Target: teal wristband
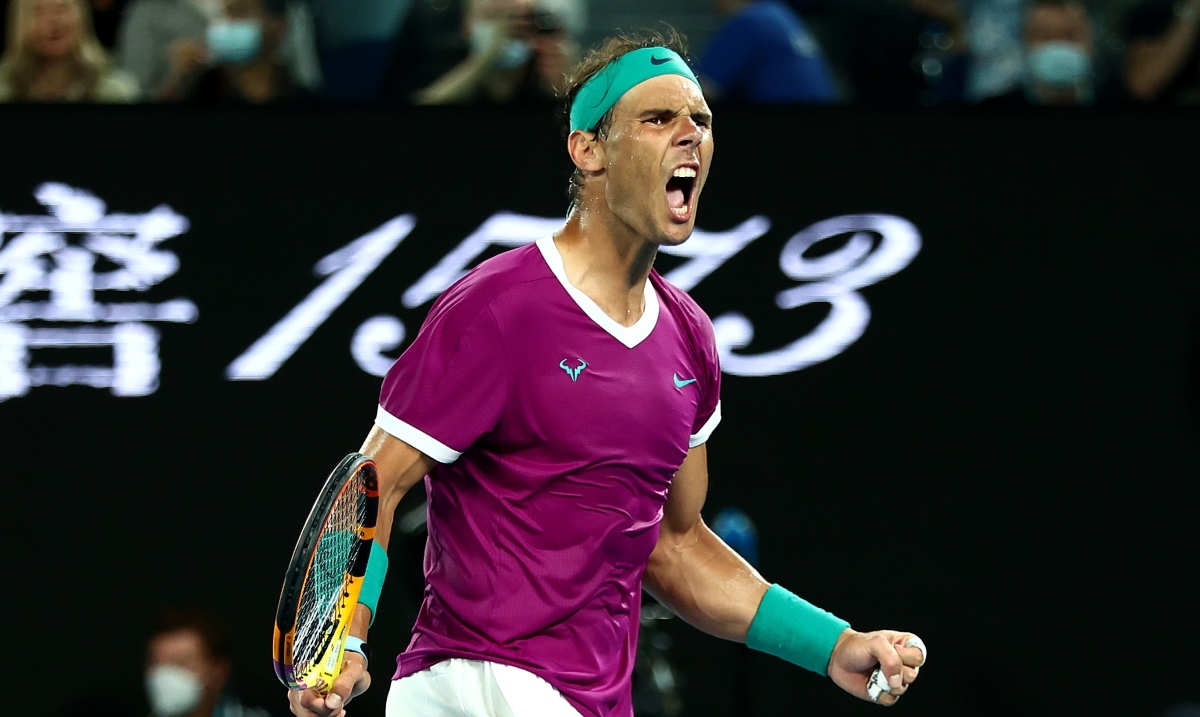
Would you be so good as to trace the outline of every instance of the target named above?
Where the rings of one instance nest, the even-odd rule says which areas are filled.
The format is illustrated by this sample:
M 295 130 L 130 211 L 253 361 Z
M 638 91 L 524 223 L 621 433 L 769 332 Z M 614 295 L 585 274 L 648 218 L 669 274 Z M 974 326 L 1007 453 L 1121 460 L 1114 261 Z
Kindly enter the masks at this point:
M 778 585 L 772 585 L 764 595 L 748 631 L 746 643 L 750 648 L 776 656 L 825 677 L 832 651 L 838 639 L 849 623 L 811 604 Z
M 372 541 L 371 547 L 363 584 L 358 599 L 358 603 L 367 607 L 371 612 L 370 624 L 373 624 L 388 565 L 388 558 L 386 550 L 376 542 Z

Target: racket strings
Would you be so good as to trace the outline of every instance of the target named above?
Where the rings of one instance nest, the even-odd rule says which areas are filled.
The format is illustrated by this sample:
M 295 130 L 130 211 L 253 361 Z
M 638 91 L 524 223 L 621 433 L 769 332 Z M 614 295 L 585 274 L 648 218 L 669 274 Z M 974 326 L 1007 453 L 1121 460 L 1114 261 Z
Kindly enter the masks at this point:
M 359 538 L 359 529 L 365 521 L 368 501 L 355 478 L 340 493 L 330 511 L 329 518 L 319 538 L 307 579 L 301 593 L 293 652 L 297 668 L 306 669 L 322 652 L 337 627 L 339 607 L 351 567 L 355 561 L 363 542 Z

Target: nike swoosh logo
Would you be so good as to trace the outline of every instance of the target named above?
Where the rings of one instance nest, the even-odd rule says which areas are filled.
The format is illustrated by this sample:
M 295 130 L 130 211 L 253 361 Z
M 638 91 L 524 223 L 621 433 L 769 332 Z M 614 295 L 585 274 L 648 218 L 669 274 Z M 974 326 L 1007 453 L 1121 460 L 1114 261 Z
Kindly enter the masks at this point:
M 652 56 L 649 61 L 654 65 L 661 65 L 669 62 L 672 58 L 660 58 Z
M 696 378 L 685 379 L 681 379 L 678 375 L 673 373 L 673 378 L 674 384 L 676 388 L 680 389 L 684 387 L 697 381 Z

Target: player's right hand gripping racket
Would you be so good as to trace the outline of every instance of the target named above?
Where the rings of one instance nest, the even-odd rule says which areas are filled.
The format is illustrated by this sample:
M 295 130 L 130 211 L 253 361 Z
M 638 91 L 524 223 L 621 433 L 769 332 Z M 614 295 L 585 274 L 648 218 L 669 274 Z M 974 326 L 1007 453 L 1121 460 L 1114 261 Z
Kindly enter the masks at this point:
M 302 690 L 313 688 L 326 695 L 342 668 L 345 641 L 363 582 L 375 530 L 378 505 L 378 484 L 375 463 L 362 454 L 354 453 L 344 458 L 326 481 L 308 517 L 296 545 L 286 573 L 275 620 L 273 655 L 276 675 L 290 689 Z

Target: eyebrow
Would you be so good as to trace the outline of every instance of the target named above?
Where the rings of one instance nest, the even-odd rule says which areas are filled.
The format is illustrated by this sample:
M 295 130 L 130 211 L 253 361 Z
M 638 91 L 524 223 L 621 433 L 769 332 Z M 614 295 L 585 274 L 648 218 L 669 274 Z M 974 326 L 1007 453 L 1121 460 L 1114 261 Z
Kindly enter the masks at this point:
M 646 119 L 668 115 L 672 117 L 677 117 L 682 114 L 680 111 L 663 107 L 659 108 L 649 109 L 642 112 L 638 117 L 642 119 Z M 709 112 L 701 110 L 689 113 L 691 116 L 700 121 L 711 124 L 712 116 Z

